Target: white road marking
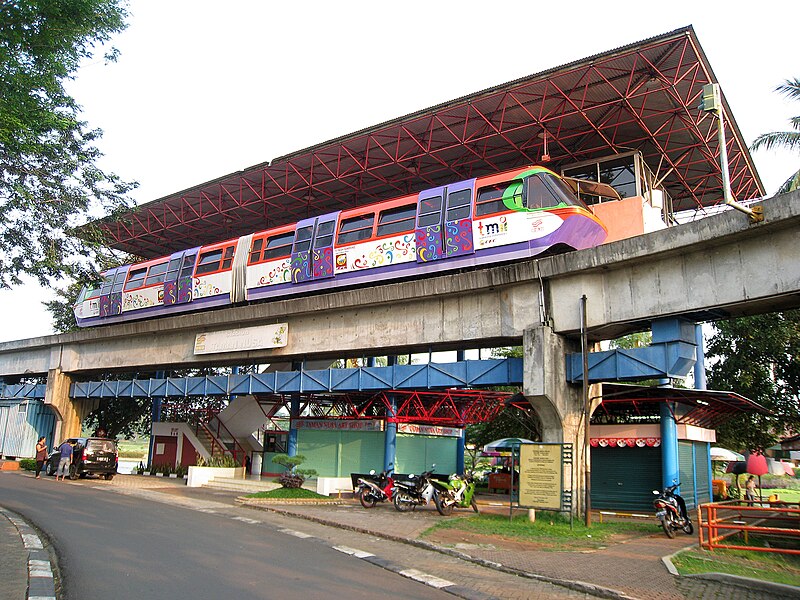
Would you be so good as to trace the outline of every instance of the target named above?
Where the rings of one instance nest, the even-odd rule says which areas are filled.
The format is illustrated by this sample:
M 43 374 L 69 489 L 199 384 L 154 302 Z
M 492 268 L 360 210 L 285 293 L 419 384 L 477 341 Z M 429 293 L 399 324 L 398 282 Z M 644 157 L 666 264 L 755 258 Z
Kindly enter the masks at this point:
M 244 517 L 238 516 L 232 517 L 233 520 L 236 520 L 244 522 L 250 524 L 259 524 L 262 522 L 261 521 Z
M 289 529 L 280 529 L 277 531 L 299 538 L 304 539 L 313 537 L 313 536 L 302 532 Z

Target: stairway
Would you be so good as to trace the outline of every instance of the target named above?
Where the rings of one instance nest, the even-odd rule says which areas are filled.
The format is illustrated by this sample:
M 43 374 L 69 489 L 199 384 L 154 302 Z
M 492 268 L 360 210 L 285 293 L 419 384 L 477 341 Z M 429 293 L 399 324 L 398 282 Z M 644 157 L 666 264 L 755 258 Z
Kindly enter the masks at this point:
M 248 494 L 255 493 L 262 491 L 269 491 L 281 487 L 280 484 L 273 482 L 271 478 L 264 479 L 260 480 L 256 479 L 245 479 L 221 477 L 214 477 L 201 487 L 206 488 L 233 491 L 237 491 Z

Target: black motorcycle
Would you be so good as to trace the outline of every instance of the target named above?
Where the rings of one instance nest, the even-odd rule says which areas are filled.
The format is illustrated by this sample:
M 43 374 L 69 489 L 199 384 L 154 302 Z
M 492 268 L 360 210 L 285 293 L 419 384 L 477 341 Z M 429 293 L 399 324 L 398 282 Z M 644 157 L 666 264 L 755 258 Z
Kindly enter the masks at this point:
M 431 482 L 431 477 L 433 473 L 433 469 L 422 473 L 418 476 L 411 474 L 404 480 L 395 480 L 395 485 L 393 495 L 393 503 L 397 511 L 404 512 L 413 510 L 419 505 L 426 505 L 434 501 L 436 491 Z
M 394 488 L 394 482 L 391 474 L 392 470 L 391 465 L 389 470 L 380 472 L 377 476 L 374 470 L 370 470 L 370 477 L 358 477 L 358 488 L 356 493 L 359 500 L 364 508 L 373 508 L 377 502 L 391 501 Z
M 675 537 L 675 532 L 679 529 L 690 535 L 694 532 L 694 528 L 687 511 L 685 502 L 681 496 L 674 492 L 681 485 L 678 483 L 674 485 L 666 488 L 661 492 L 655 489 L 652 493 L 658 497 L 654 501 L 654 506 L 656 509 L 656 514 L 667 537 L 671 539 Z

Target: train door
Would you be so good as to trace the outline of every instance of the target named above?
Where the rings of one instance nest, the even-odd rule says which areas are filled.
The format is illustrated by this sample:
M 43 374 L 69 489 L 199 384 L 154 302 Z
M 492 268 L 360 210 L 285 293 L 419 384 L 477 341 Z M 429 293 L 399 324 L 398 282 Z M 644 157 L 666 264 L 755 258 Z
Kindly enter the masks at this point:
M 101 288 L 100 297 L 100 317 L 107 317 L 121 314 L 122 302 L 122 292 L 129 266 L 126 266 L 113 269 L 106 274 Z
M 192 276 L 199 248 L 189 249 L 172 254 L 169 261 L 164 283 L 164 293 L 163 302 L 165 306 L 187 303 L 191 301 L 192 295 Z
M 298 283 L 306 281 L 333 277 L 333 243 L 339 212 L 303 220 L 297 223 L 291 259 L 292 283 Z
M 417 262 L 428 262 L 450 257 L 475 253 L 472 230 L 472 196 L 475 179 L 446 186 L 423 191 L 419 194 L 418 203 L 416 236 Z

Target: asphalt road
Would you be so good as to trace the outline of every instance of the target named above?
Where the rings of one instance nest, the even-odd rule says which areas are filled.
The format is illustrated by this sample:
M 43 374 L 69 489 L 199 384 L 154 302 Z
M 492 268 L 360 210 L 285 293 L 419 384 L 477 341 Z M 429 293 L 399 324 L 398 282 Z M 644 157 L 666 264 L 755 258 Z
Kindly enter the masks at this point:
M 267 523 L 246 522 L 224 514 L 205 513 L 96 489 L 97 482 L 90 480 L 62 483 L 48 477 L 37 480 L 27 476 L 0 477 L 0 505 L 20 514 L 44 533 L 56 550 L 60 574 L 61 598 L 68 600 L 83 598 L 112 598 L 118 600 L 135 600 L 165 598 L 230 599 L 269 598 L 373 598 L 388 594 L 395 598 L 453 598 L 449 594 L 403 577 L 337 551 L 324 544 L 296 537 Z

